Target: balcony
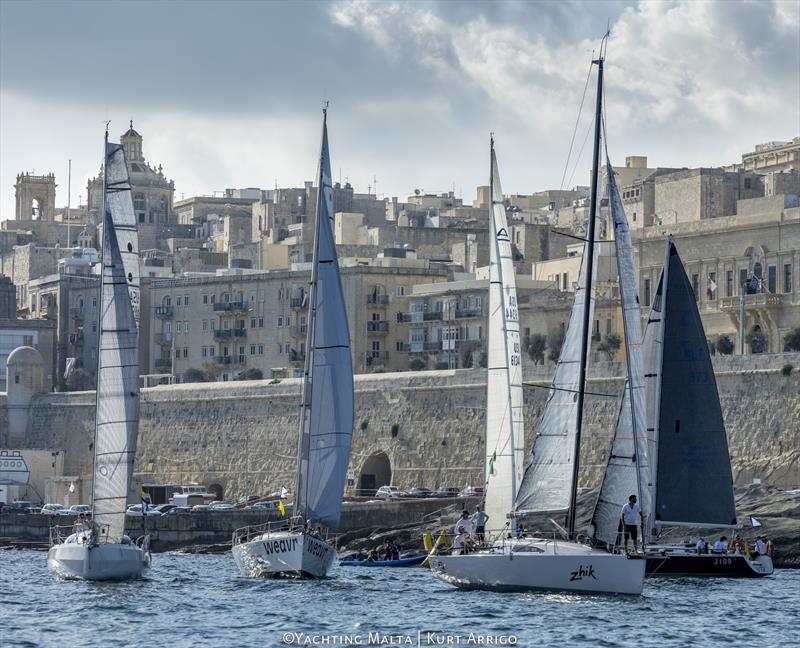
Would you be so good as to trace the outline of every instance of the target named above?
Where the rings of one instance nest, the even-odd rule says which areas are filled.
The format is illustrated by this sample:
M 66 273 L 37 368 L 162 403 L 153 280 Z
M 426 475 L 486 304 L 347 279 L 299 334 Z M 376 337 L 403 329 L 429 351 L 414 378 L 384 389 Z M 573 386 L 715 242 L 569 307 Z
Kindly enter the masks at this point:
M 172 333 L 165 332 L 163 333 L 156 333 L 154 336 L 154 340 L 155 344 L 162 346 L 171 346 L 173 341 Z
M 157 306 L 155 309 L 155 313 L 156 317 L 163 319 L 172 319 L 174 312 L 172 306 Z
M 247 334 L 246 329 L 229 329 L 225 330 L 221 329 L 215 329 L 213 332 L 213 336 L 215 340 L 222 340 L 241 339 L 246 338 Z
M 302 309 L 305 305 L 306 300 L 305 297 L 291 297 L 290 300 L 290 307 L 294 309 Z
M 214 312 L 229 313 L 244 313 L 249 311 L 249 305 L 242 301 L 237 301 L 231 302 L 214 303 L 213 308 Z
M 404 345 L 404 350 L 413 353 L 418 353 L 432 351 L 437 351 L 442 349 L 442 341 L 427 341 L 423 342 L 419 341 L 413 341 Z
M 382 365 L 388 362 L 389 357 L 389 353 L 386 351 L 368 351 L 366 357 L 366 366 Z
M 470 309 L 456 309 L 456 318 L 480 318 L 484 316 L 483 312 L 481 308 L 474 308 Z
M 154 363 L 156 370 L 162 370 L 171 371 L 172 367 L 172 362 L 171 358 L 157 358 Z
M 302 323 L 301 325 L 297 325 L 290 327 L 290 333 L 292 337 L 298 338 L 302 338 L 306 337 L 307 333 L 307 325 Z
M 367 333 L 374 335 L 384 335 L 388 333 L 389 329 L 389 322 L 384 320 L 375 320 L 367 322 Z
M 233 356 L 227 355 L 225 356 L 215 356 L 214 360 L 217 365 L 226 366 L 239 366 L 245 364 L 245 355 L 235 355 Z
M 397 322 L 412 322 L 435 321 L 439 321 L 443 320 L 443 311 L 434 311 L 432 312 L 422 312 L 402 313 L 398 313 L 397 318 Z
M 389 296 L 386 294 L 371 294 L 367 296 L 367 305 L 382 306 L 388 305 L 389 301 Z
M 745 296 L 745 310 L 759 310 L 776 308 L 780 308 L 784 302 L 784 295 L 780 294 L 758 293 Z M 724 297 L 720 299 L 720 310 L 724 312 L 739 312 L 741 305 L 741 297 L 736 296 L 732 297 Z

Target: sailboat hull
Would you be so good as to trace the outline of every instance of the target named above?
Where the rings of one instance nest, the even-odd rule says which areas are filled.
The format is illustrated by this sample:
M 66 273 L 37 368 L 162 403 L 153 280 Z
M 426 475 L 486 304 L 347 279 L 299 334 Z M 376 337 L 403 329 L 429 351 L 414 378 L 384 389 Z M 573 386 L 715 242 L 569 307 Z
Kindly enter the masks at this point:
M 336 556 L 335 546 L 303 532 L 287 531 L 264 534 L 249 541 L 234 545 L 232 551 L 235 562 L 242 576 L 250 578 L 264 577 L 271 578 L 325 578 Z
M 63 543 L 49 548 L 47 562 L 51 572 L 64 579 L 76 579 L 102 581 L 107 580 L 128 580 L 141 578 L 150 567 L 150 553 L 132 544 L 99 544 L 90 548 L 86 545 L 75 543 Z
M 535 590 L 638 595 L 642 593 L 645 571 L 645 560 L 640 558 L 608 553 L 569 543 L 554 548 L 552 543 L 541 552 L 509 550 L 449 556 L 435 556 L 430 558 L 431 571 L 439 579 L 461 589 L 475 589 L 499 591 L 522 591 Z
M 767 556 L 760 556 L 754 559 L 749 559 L 743 555 L 685 554 L 648 554 L 646 558 L 648 576 L 682 576 L 755 578 L 771 575 L 774 570 L 771 558 Z

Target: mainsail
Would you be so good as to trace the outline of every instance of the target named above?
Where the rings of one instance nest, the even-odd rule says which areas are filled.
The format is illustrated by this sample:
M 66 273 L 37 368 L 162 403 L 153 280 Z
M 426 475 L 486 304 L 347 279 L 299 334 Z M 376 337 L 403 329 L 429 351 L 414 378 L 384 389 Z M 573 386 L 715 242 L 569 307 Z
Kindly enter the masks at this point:
M 339 524 L 343 491 L 351 446 L 354 412 L 353 373 L 348 325 L 333 234 L 333 194 L 325 112 L 323 124 L 316 225 L 309 307 L 309 323 L 300 422 L 300 435 L 296 497 L 296 512 L 312 524 L 323 524 L 334 529 Z
M 673 241 L 668 237 L 664 267 L 645 333 L 644 350 L 645 371 L 653 398 L 653 406 L 648 408 L 648 423 L 656 442 L 655 455 L 651 462 L 655 467 L 655 523 L 670 524 L 736 525 L 736 514 L 729 452 L 716 383 L 705 334 L 693 291 Z
M 139 299 L 138 236 L 125 155 L 122 145 L 108 144 L 106 135 L 104 173 L 103 230 L 99 347 L 96 398 L 96 426 L 94 448 L 93 494 L 93 519 L 105 533 L 106 542 L 119 543 L 124 533 L 127 496 L 130 488 L 137 443 L 139 415 L 138 307 Z
M 533 443 L 532 453 L 525 468 L 524 476 L 517 496 L 516 513 L 560 511 L 568 509 L 570 503 L 572 474 L 576 441 L 576 431 L 578 412 L 578 390 L 579 386 L 582 328 L 587 281 L 586 273 L 587 245 L 585 244 L 574 300 L 551 388 L 548 395 L 539 429 Z M 589 320 L 593 321 L 596 287 L 594 272 L 590 287 Z M 597 247 L 595 247 L 595 267 L 597 267 Z
M 487 395 L 486 414 L 486 482 L 485 511 L 498 527 L 502 527 L 507 516 L 513 509 L 515 495 L 521 481 L 524 457 L 524 435 L 521 351 L 518 307 L 511 244 L 497 162 L 492 141 L 490 141 L 491 179 L 490 231 L 491 235 L 490 258 Z
M 645 420 L 644 370 L 641 349 L 641 317 L 633 252 L 629 227 L 611 165 L 607 157 L 608 187 L 612 220 L 614 228 L 614 245 L 616 254 L 627 361 L 627 378 L 613 438 L 608 462 L 592 519 L 596 538 L 612 545 L 616 543 L 621 510 L 631 494 L 638 495 L 641 508 L 645 513 L 652 510 L 648 458 L 652 451 L 649 446 Z

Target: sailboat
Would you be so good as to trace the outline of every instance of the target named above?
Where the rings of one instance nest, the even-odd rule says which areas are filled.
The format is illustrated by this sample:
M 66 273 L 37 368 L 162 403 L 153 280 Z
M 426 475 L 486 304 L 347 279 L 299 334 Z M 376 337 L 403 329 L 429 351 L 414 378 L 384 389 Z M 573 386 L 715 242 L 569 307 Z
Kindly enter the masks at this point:
M 512 505 L 504 511 L 508 521 L 499 537 L 489 547 L 473 553 L 430 557 L 431 570 L 439 579 L 463 589 L 518 590 L 540 590 L 640 594 L 643 588 L 645 561 L 638 557 L 598 549 L 578 540 L 575 531 L 575 518 L 580 442 L 590 326 L 594 302 L 595 226 L 602 90 L 603 56 L 598 59 L 598 84 L 590 215 L 583 259 L 573 306 L 554 380 L 530 457 L 517 490 L 512 486 L 522 462 L 517 463 L 522 439 L 515 436 L 513 402 L 510 396 L 506 416 L 506 431 L 498 436 L 492 429 L 498 423 L 488 420 L 493 396 L 500 401 L 502 382 L 491 370 L 496 367 L 490 351 L 500 339 L 513 340 L 514 329 L 505 318 L 490 319 L 489 346 L 489 400 L 487 404 L 487 466 L 486 510 L 494 498 Z M 504 279 L 514 271 L 503 273 L 501 263 L 510 250 L 499 235 L 505 226 L 505 215 L 494 153 L 492 148 L 491 232 L 492 236 L 491 279 L 503 288 Z M 519 526 L 527 514 L 562 510 L 568 509 L 568 540 L 562 540 L 539 533 L 521 538 Z M 491 480 L 492 472 L 497 470 L 497 455 L 489 443 L 491 438 L 508 439 L 504 447 L 514 450 L 502 465 L 510 472 L 505 481 Z M 505 367 L 500 366 L 510 384 L 514 359 L 510 353 Z M 493 495 L 492 488 L 505 490 Z
M 646 516 L 644 531 L 648 574 L 662 575 L 733 576 L 756 577 L 773 573 L 772 559 L 765 555 L 752 558 L 741 554 L 697 553 L 695 545 L 657 543 L 657 533 L 664 528 L 687 527 L 730 530 L 738 529 L 730 459 L 718 392 L 705 334 L 695 297 L 674 242 L 670 235 L 666 242 L 664 265 L 647 322 L 643 345 L 647 399 L 647 430 L 652 469 L 648 477 L 651 505 L 641 507 Z M 611 542 L 616 531 L 615 521 L 605 519 L 596 513 L 596 523 L 605 540 Z M 617 504 L 625 493 L 605 483 L 600 499 L 616 498 Z
M 104 151 L 103 194 L 103 229 L 101 285 L 92 498 L 93 514 L 91 523 L 79 528 L 65 539 L 54 532 L 47 560 L 49 569 L 61 577 L 94 580 L 123 580 L 141 577 L 150 566 L 149 535 L 134 543 L 125 533 L 125 516 L 128 493 L 130 489 L 137 443 L 139 416 L 139 375 L 138 342 L 139 292 L 138 235 L 124 148 L 118 144 L 109 144 L 106 127 Z
M 335 546 L 325 535 L 327 529 L 336 529 L 339 525 L 343 492 L 351 445 L 354 413 L 353 372 L 348 325 L 333 235 L 333 194 L 327 132 L 327 107 L 323 111 L 323 128 L 319 168 L 315 234 L 311 276 L 306 353 L 300 410 L 297 474 L 294 509 L 292 519 L 237 530 L 234 534 L 232 553 L 241 574 L 246 577 L 279 577 L 324 578 L 336 556 Z

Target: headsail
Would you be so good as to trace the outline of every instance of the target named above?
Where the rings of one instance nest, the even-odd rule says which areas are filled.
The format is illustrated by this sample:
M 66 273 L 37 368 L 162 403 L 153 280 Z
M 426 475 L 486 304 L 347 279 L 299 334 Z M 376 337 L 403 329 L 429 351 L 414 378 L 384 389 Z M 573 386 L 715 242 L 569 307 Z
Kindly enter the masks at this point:
M 487 394 L 486 415 L 486 481 L 485 510 L 496 528 L 502 527 L 508 514 L 513 510 L 515 495 L 522 479 L 524 455 L 524 434 L 521 350 L 517 296 L 511 244 L 497 162 L 492 142 L 490 147 L 491 167 L 491 189 L 490 228 L 491 234 L 490 259 Z
M 715 377 L 704 330 L 692 288 L 672 239 L 668 237 L 664 268 L 645 336 L 645 370 L 655 384 L 655 406 L 652 411 L 654 434 L 656 440 L 655 523 L 695 523 L 729 525 L 737 524 L 730 459 Z
M 309 324 L 300 425 L 300 439 L 295 511 L 312 524 L 322 524 L 334 528 L 339 525 L 342 497 L 351 446 L 354 412 L 353 373 L 348 325 L 333 234 L 333 196 L 326 121 L 326 116 L 323 123 L 315 240 L 309 307 Z
M 577 391 L 579 386 L 582 328 L 587 279 L 586 274 L 587 245 L 585 245 L 575 296 L 553 381 L 545 406 L 539 428 L 517 497 L 516 508 L 517 513 L 559 511 L 569 509 L 572 473 L 576 440 L 576 429 L 578 413 Z M 596 283 L 593 276 L 590 289 L 589 318 L 592 322 L 595 302 Z M 598 247 L 595 247 L 595 268 L 597 263 Z
M 645 420 L 644 370 L 641 349 L 641 317 L 633 252 L 629 227 L 615 179 L 611 162 L 607 159 L 608 185 L 616 254 L 627 361 L 627 377 L 608 462 L 592 519 L 596 538 L 612 545 L 616 543 L 621 510 L 631 494 L 637 495 L 643 512 L 651 511 L 649 456 L 651 452 L 648 442 Z
M 138 237 L 127 167 L 123 147 L 116 144 L 108 144 L 106 134 L 104 175 L 103 233 L 99 346 L 96 399 L 96 425 L 94 449 L 93 496 L 93 519 L 107 534 L 104 539 L 116 543 L 121 541 L 124 530 L 127 496 L 130 488 L 137 443 L 139 412 L 138 308 L 139 298 Z

